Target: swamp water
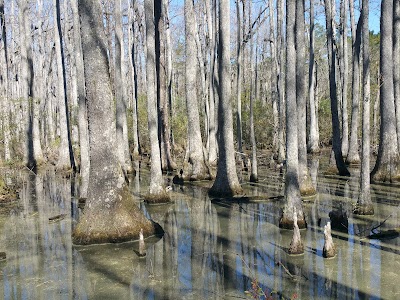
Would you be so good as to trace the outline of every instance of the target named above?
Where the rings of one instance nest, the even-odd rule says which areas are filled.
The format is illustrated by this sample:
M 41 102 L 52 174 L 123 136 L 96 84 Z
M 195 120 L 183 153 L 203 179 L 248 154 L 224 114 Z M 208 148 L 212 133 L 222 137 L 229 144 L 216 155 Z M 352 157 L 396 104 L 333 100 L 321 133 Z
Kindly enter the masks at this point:
M 135 252 L 138 248 L 138 242 L 74 247 L 71 242 L 71 232 L 80 212 L 76 198 L 78 185 L 69 179 L 57 178 L 52 170 L 36 175 L 22 172 L 18 175 L 23 183 L 18 203 L 12 208 L 0 207 L 0 251 L 6 252 L 8 258 L 0 263 L 0 299 L 250 299 L 262 291 L 271 299 L 400 299 L 400 242 L 396 234 L 384 240 L 374 240 L 365 238 L 373 227 L 379 226 L 376 231 L 400 228 L 400 187 L 391 185 L 373 185 L 372 194 L 375 212 L 374 217 L 357 217 L 352 214 L 353 205 L 358 199 L 358 175 L 348 178 L 330 177 L 323 174 L 326 168 L 315 159 L 310 164 L 313 181 L 317 187 L 318 195 L 304 203 L 308 226 L 301 234 L 305 248 L 305 255 L 292 257 L 286 253 L 293 232 L 279 229 L 278 224 L 282 207 L 283 175 L 262 166 L 258 169 L 260 181 L 257 185 L 243 184 L 247 197 L 235 202 L 210 200 L 204 183 L 182 186 L 174 185 L 170 195 L 174 203 L 160 206 L 148 206 L 141 202 L 137 202 L 144 212 L 163 227 L 165 234 L 161 237 L 146 240 L 147 256 L 140 259 Z M 332 259 L 324 259 L 321 254 L 324 241 L 323 226 L 332 220 L 332 232 L 338 255 Z M 149 172 L 141 168 L 132 179 L 131 192 L 139 196 L 147 191 Z M 48 219 L 58 215 L 64 217 L 50 223 Z M 246 202 L 249 198 L 265 200 L 252 203 Z M 357 174 L 358 170 L 353 169 L 351 174 Z

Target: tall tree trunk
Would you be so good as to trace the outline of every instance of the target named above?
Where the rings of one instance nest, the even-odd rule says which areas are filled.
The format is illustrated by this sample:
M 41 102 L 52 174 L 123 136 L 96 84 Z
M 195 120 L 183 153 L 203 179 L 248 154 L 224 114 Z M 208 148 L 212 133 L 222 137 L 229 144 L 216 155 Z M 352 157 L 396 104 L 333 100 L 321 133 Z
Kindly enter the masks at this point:
M 363 49 L 363 106 L 362 129 L 362 160 L 360 176 L 360 191 L 357 205 L 354 210 L 354 213 L 364 215 L 374 215 L 374 210 L 371 199 L 370 188 L 370 62 L 369 39 L 369 0 L 362 0 L 362 11 L 361 15 L 362 21 Z
M 90 167 L 89 152 L 88 124 L 87 117 L 87 109 L 85 85 L 84 68 L 81 39 L 80 23 L 79 18 L 78 5 L 77 0 L 71 0 L 71 6 L 73 14 L 74 45 L 74 49 L 76 64 L 77 85 L 78 107 L 78 120 L 79 134 L 80 156 L 80 177 L 81 175 L 80 194 L 80 198 L 86 198 L 88 189 L 89 179 L 89 171 Z
M 296 0 L 296 18 L 295 22 L 296 34 L 295 38 L 296 52 L 296 80 L 295 78 L 296 86 L 296 91 L 295 98 L 297 102 L 298 128 L 298 162 L 300 193 L 303 196 L 316 194 L 316 191 L 312 183 L 307 164 L 307 140 L 306 136 L 307 128 L 306 123 L 307 99 L 305 94 L 306 90 L 305 59 L 305 37 L 304 0 Z
M 284 228 L 293 229 L 294 225 L 294 215 L 297 211 L 298 222 L 297 223 L 300 229 L 306 227 L 300 194 L 298 170 L 299 165 L 298 160 L 298 128 L 297 123 L 289 120 L 298 120 L 296 98 L 296 67 L 296 57 L 295 38 L 296 0 L 287 0 L 286 15 L 286 103 L 286 164 L 285 187 L 285 204 L 279 226 Z
M 63 170 L 75 169 L 74 158 L 72 148 L 70 132 L 69 119 L 67 96 L 66 94 L 67 88 L 64 57 L 62 43 L 61 19 L 60 14 L 60 4 L 59 0 L 53 0 L 53 14 L 55 22 L 54 34 L 57 68 L 58 84 L 57 89 L 59 113 L 60 141 L 58 159 L 56 167 L 59 169 Z
M 285 47 L 284 49 L 285 42 L 283 36 L 284 29 L 283 22 L 283 14 L 284 16 L 283 4 L 284 0 L 277 0 L 277 53 L 279 53 L 278 66 L 278 71 L 277 69 L 278 77 L 278 96 L 279 100 L 278 103 L 279 119 L 278 136 L 278 162 L 283 162 L 285 158 L 285 144 L 284 140 L 285 116 L 285 89 L 283 80 L 284 80 L 283 62 Z
M 116 129 L 118 149 L 118 155 L 120 163 L 124 170 L 129 173 L 133 170 L 131 162 L 128 139 L 127 118 L 126 114 L 127 108 L 126 101 L 127 97 L 126 95 L 125 64 L 125 58 L 124 60 L 125 50 L 122 23 L 122 13 L 121 0 L 116 0 L 114 6 L 115 30 L 115 85 L 116 107 Z
M 236 130 L 237 132 L 237 136 L 238 152 L 242 154 L 242 116 L 241 112 L 242 108 L 242 99 L 241 101 L 242 93 L 242 60 L 243 62 L 242 53 L 242 25 L 242 21 L 240 9 L 240 4 L 238 0 L 236 2 L 237 26 L 237 48 L 236 63 L 237 67 L 236 78 L 236 89 L 237 93 L 236 97 L 237 103 L 236 120 L 237 126 Z
M 332 168 L 337 168 L 340 175 L 345 176 L 351 175 L 350 174 L 344 162 L 341 148 L 340 131 L 340 125 L 338 113 L 338 98 L 337 94 L 336 73 L 336 49 L 334 43 L 333 20 L 332 9 L 332 5 L 331 0 L 325 0 L 326 26 L 327 41 L 327 45 L 329 68 L 330 95 L 331 105 L 332 129 L 332 150 L 334 154 L 335 165 L 330 164 Z
M 113 103 L 113 99 L 106 50 L 106 42 L 103 29 L 102 14 L 100 2 L 96 0 L 79 0 L 79 11 L 81 23 L 86 88 L 88 103 L 88 114 L 90 122 L 89 134 L 90 138 L 90 176 L 87 202 L 85 210 L 73 232 L 73 242 L 77 244 L 89 244 L 111 242 L 120 242 L 139 238 L 141 229 L 146 236 L 154 234 L 155 229 L 152 223 L 146 218 L 133 201 L 132 197 L 127 188 L 118 159 L 116 141 L 116 128 L 113 114 L 111 114 Z
M 167 98 L 167 70 L 166 51 L 165 34 L 166 36 L 165 27 L 165 14 L 162 1 L 156 0 L 154 1 L 155 8 L 155 25 L 156 57 L 157 91 L 159 122 L 159 133 L 162 169 L 166 171 L 172 171 L 176 169 L 176 165 L 172 157 L 171 150 L 170 133 L 171 131 L 169 123 L 169 117 L 170 113 L 169 102 Z
M 197 70 L 197 60 L 196 35 L 196 26 L 193 0 L 185 0 L 185 42 L 186 46 L 185 51 L 186 56 L 185 67 L 185 80 L 186 78 L 185 89 L 188 118 L 188 128 L 191 129 L 187 131 L 188 137 L 188 146 L 187 161 L 184 162 L 184 171 L 183 176 L 185 180 L 196 180 L 209 179 L 210 177 L 209 171 L 205 161 L 205 156 L 203 150 L 203 146 L 201 134 L 196 86 L 197 82 L 196 78 Z
M 347 33 L 347 26 L 348 4 L 348 0 L 342 0 L 340 6 L 340 16 L 341 22 L 340 28 L 341 32 L 340 37 L 342 46 L 340 56 L 341 72 L 341 80 L 342 112 L 342 143 L 341 147 L 343 156 L 347 157 L 349 145 L 348 121 L 347 100 L 348 74 L 348 56 Z
M 311 153 L 319 153 L 320 149 L 319 145 L 318 124 L 317 118 L 316 99 L 315 89 L 316 85 L 316 69 L 314 49 L 315 45 L 315 25 L 314 0 L 310 0 L 310 39 L 309 62 L 309 85 L 308 87 L 310 112 L 309 139 L 308 151 Z
M 359 107 L 360 79 L 360 61 L 361 39 L 361 18 L 355 26 L 354 13 L 354 0 L 350 0 L 350 13 L 351 21 L 352 43 L 352 102 L 351 125 L 350 136 L 349 149 L 346 161 L 351 164 L 357 164 L 360 162 L 359 149 L 358 135 L 359 119 Z
M 380 45 L 380 111 L 381 118 L 380 127 L 380 140 L 377 160 L 371 175 L 374 181 L 400 181 L 399 156 L 397 144 L 396 122 L 394 96 L 393 77 L 393 1 L 386 0 L 382 0 L 381 5 L 381 15 L 380 32 L 381 36 Z
M 257 153 L 257 147 L 255 134 L 254 121 L 254 113 L 255 91 L 255 79 L 253 76 L 250 85 L 250 122 L 250 136 L 252 153 L 251 154 L 251 163 L 250 182 L 258 182 L 258 176 Z M 250 41 L 251 52 L 250 57 L 251 61 L 250 63 L 251 73 L 256 72 L 255 69 L 253 55 L 253 38 L 251 38 Z
M 0 0 L 0 26 L 1 30 L 0 49 L 1 47 L 0 56 L 0 63 L 2 75 L 2 80 L 0 81 L 1 113 L 2 118 L 3 122 L 3 131 L 4 141 L 3 139 L 4 147 L 4 160 L 8 162 L 11 158 L 10 149 L 10 130 L 9 107 L 9 97 L 10 93 L 9 88 L 9 70 L 7 42 L 6 26 L 5 22 L 4 5 L 4 0 Z
M 397 137 L 398 149 L 400 149 L 400 2 L 398 1 L 394 1 L 394 10 L 393 43 L 393 70 L 394 94 L 396 113 L 396 119 Z
M 140 152 L 139 134 L 138 117 L 138 106 L 137 108 L 138 100 L 138 75 L 136 55 L 135 47 L 135 43 L 139 41 L 136 40 L 135 20 L 137 20 L 136 7 L 136 0 L 130 0 L 129 19 L 130 29 L 129 38 L 129 51 L 128 55 L 129 57 L 129 64 L 131 72 L 132 90 L 132 126 L 133 148 L 133 155 L 138 156 Z
M 214 25 L 216 22 L 213 18 L 215 7 L 210 4 L 215 2 L 212 0 L 207 0 L 206 3 L 207 25 L 208 29 L 209 39 L 210 54 L 209 58 L 210 62 L 209 67 L 209 77 L 210 75 L 209 84 L 209 122 L 208 145 L 208 163 L 211 165 L 217 165 L 217 143 L 216 139 L 215 100 L 215 95 L 214 91 L 216 79 L 214 75 L 215 71 L 215 63 L 216 57 L 215 53 L 216 41 L 216 29 Z
M 155 72 L 156 68 L 155 63 L 155 31 L 154 20 L 155 22 L 154 13 L 154 0 L 145 0 L 144 2 L 146 27 L 146 42 L 147 46 L 146 61 L 146 73 L 147 95 L 148 126 L 151 146 L 151 177 L 148 195 L 146 197 L 147 201 L 154 203 L 167 202 L 169 201 L 169 197 L 165 190 L 162 175 L 160 150 L 158 136 L 158 126 L 156 92 L 156 83 Z
M 209 192 L 211 194 L 222 195 L 226 195 L 230 196 L 242 193 L 242 189 L 239 182 L 236 170 L 234 152 L 231 95 L 230 56 L 230 17 L 229 0 L 220 0 L 219 3 L 219 60 L 218 64 L 219 76 L 219 87 L 218 116 L 218 137 L 219 155 L 216 178 Z

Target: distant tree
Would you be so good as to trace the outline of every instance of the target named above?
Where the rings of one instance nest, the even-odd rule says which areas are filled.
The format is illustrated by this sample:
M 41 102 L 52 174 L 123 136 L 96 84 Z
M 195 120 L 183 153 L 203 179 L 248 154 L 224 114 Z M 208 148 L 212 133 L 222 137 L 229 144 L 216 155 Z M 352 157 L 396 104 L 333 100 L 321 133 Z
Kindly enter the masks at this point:
M 100 2 L 96 0 L 79 0 L 79 9 L 81 26 L 86 88 L 88 103 L 88 115 L 90 123 L 89 131 L 90 141 L 90 176 L 88 194 L 85 210 L 73 232 L 73 243 L 78 244 L 90 244 L 110 242 L 120 242 L 139 238 L 139 233 L 142 229 L 145 236 L 153 234 L 155 229 L 152 223 L 145 217 L 136 204 L 127 188 L 117 154 L 115 118 L 111 113 L 113 105 L 113 97 L 108 66 L 106 40 L 104 35 L 102 18 L 98 18 L 103 14 Z
M 331 0 L 325 0 L 326 27 L 327 45 L 328 58 L 329 70 L 329 87 L 331 107 L 332 129 L 332 151 L 331 160 L 330 164 L 332 168 L 336 168 L 340 175 L 346 176 L 350 175 L 350 174 L 344 162 L 341 147 L 340 129 L 340 125 L 338 113 L 338 99 L 336 79 L 336 47 L 334 44 L 333 19 L 332 4 Z
M 155 41 L 154 8 L 154 0 L 144 0 L 146 30 L 146 49 L 147 47 L 146 60 L 147 108 L 148 118 L 148 125 L 151 147 L 151 177 L 150 181 L 149 192 L 146 197 L 147 201 L 152 203 L 167 202 L 171 200 L 165 190 L 162 174 L 161 163 L 161 159 L 158 134 L 158 119 L 156 97 L 156 81 L 155 74 L 156 70 L 155 63 Z
M 298 227 L 303 229 L 306 225 L 302 205 L 302 201 L 300 195 L 299 181 L 298 135 L 296 93 L 296 64 L 296 57 L 295 38 L 296 0 L 288 0 L 286 10 L 286 121 L 286 163 L 285 186 L 285 203 L 282 216 L 279 223 L 280 228 L 294 229 L 294 220 L 296 213 Z M 296 120 L 294 122 L 289 120 Z
M 354 213 L 362 215 L 374 215 L 374 210 L 371 199 L 370 190 L 370 61 L 369 38 L 369 0 L 362 0 L 362 11 L 361 15 L 362 21 L 363 56 L 363 107 L 362 130 L 362 160 L 360 178 L 360 191 L 357 204 L 354 210 Z
M 223 195 L 230 196 L 242 193 L 242 189 L 237 176 L 234 153 L 233 132 L 231 98 L 230 57 L 230 13 L 229 0 L 219 0 L 219 47 L 218 56 L 219 60 L 218 64 L 219 70 L 219 81 L 218 122 L 218 138 L 219 154 L 216 178 L 209 192 L 214 195 Z
M 396 122 L 394 96 L 393 77 L 393 1 L 386 0 L 382 0 L 381 5 L 380 34 L 380 116 L 380 139 L 377 160 L 371 175 L 374 181 L 400 181 L 399 156 L 397 143 Z
M 196 33 L 196 26 L 193 0 L 185 0 L 184 15 L 185 13 L 185 52 L 186 56 L 185 65 L 185 89 L 188 120 L 188 128 L 187 132 L 188 138 L 188 145 L 187 152 L 184 164 L 184 171 L 183 176 L 185 180 L 195 180 L 210 179 L 210 175 L 203 149 L 203 146 L 201 134 L 197 95 L 196 87 L 197 81 L 197 62 Z

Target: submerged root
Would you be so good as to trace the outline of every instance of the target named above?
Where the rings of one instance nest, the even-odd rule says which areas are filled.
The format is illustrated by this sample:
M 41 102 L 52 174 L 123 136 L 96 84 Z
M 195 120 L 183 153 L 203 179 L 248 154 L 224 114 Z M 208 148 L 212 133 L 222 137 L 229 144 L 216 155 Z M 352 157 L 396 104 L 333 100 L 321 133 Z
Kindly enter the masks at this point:
M 304 253 L 304 247 L 301 238 L 299 227 L 297 223 L 297 213 L 295 208 L 294 207 L 293 222 L 294 226 L 294 230 L 292 240 L 288 251 L 290 255 L 299 255 Z
M 335 245 L 334 245 L 331 233 L 331 227 L 330 222 L 327 222 L 327 225 L 324 226 L 324 240 L 323 253 L 323 257 L 328 258 L 333 258 L 336 254 L 336 252 Z
M 144 199 L 146 203 L 151 204 L 163 204 L 170 203 L 171 201 L 170 195 L 165 191 L 155 194 L 153 193 L 154 194 L 149 193 L 144 196 Z

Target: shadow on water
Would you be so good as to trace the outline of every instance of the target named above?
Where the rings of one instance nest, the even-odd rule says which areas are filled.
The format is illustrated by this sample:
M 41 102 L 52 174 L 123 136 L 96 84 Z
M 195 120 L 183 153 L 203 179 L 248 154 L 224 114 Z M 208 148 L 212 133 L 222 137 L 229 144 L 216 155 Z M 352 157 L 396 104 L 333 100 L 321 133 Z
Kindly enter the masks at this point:
M 374 227 L 382 231 L 400 227 L 399 213 L 396 204 L 400 199 L 400 187 L 374 184 L 372 193 L 375 212 L 374 217 L 356 217 L 351 213 L 358 196 L 358 170 L 352 170 L 353 177 L 344 179 L 324 175 L 325 163 L 313 158 L 309 165 L 313 183 L 318 191 L 317 196 L 303 205 L 309 228 L 301 231 L 306 254 L 296 257 L 288 256 L 287 251 L 292 235 L 291 231 L 279 229 L 278 224 L 282 206 L 283 178 L 280 173 L 261 166 L 259 170 L 260 183 L 255 184 L 243 183 L 246 195 L 239 199 L 210 199 L 206 182 L 172 186 L 172 204 L 160 206 L 145 206 L 140 197 L 148 190 L 149 172 L 138 164 L 131 179 L 131 190 L 138 200 L 138 205 L 145 214 L 163 227 L 165 235 L 146 240 L 146 257 L 138 257 L 138 242 L 80 247 L 73 247 L 71 240 L 72 228 L 80 213 L 77 200 L 78 181 L 57 177 L 52 169 L 38 174 L 22 173 L 17 175 L 22 187 L 17 207 L 0 215 L 0 252 L 7 252 L 7 259 L 0 262 L 0 296 L 5 299 L 244 299 L 261 290 L 273 299 L 289 299 L 293 296 L 302 299 L 400 299 L 399 275 L 400 263 L 398 256 L 400 252 L 399 238 L 384 240 L 371 240 L 366 238 Z M 323 227 L 328 221 L 332 222 L 332 233 L 337 252 L 336 258 L 327 260 L 322 257 Z M 49 221 L 55 216 L 66 216 L 55 221 Z M 242 178 L 248 178 L 243 172 Z

